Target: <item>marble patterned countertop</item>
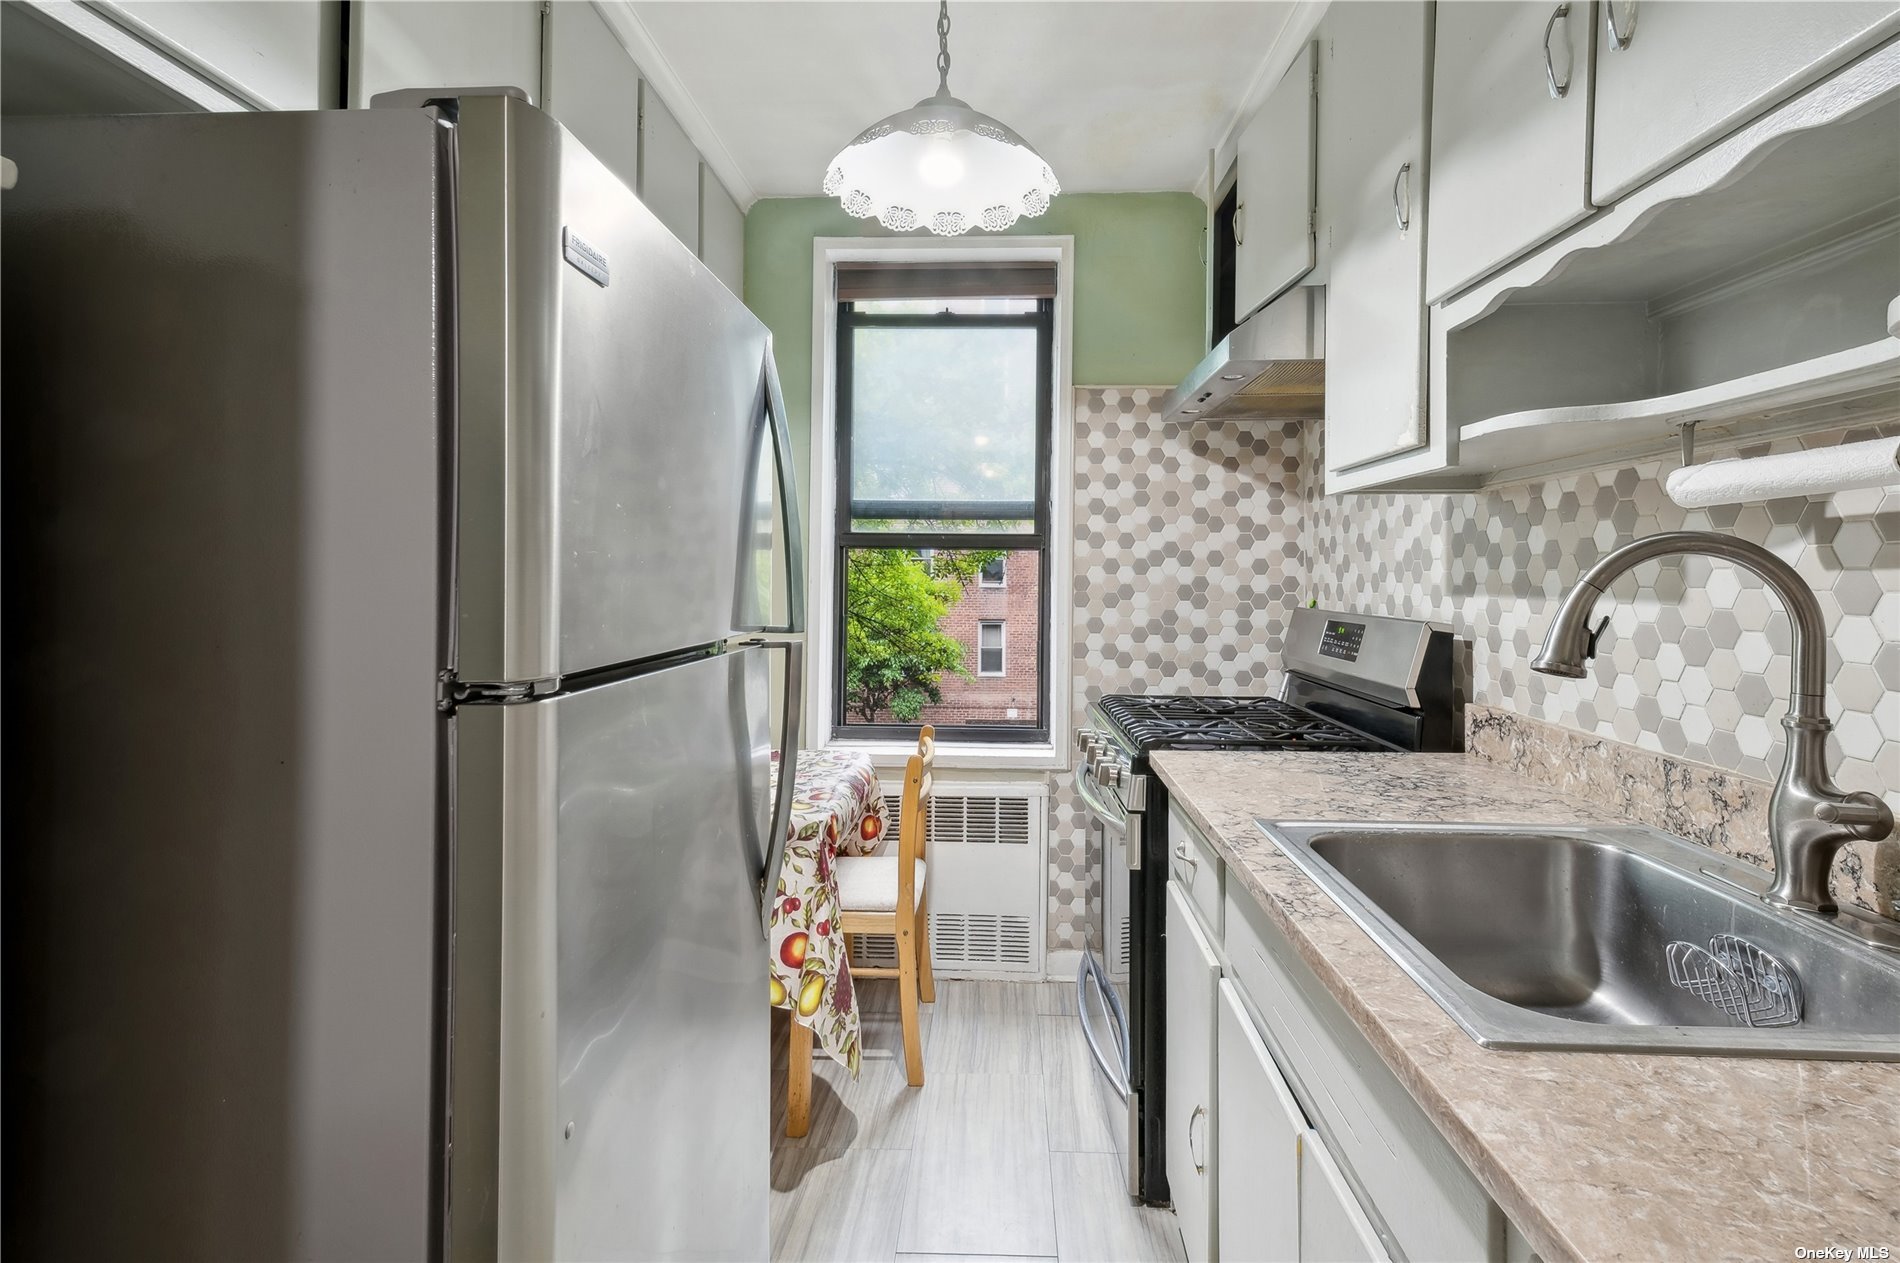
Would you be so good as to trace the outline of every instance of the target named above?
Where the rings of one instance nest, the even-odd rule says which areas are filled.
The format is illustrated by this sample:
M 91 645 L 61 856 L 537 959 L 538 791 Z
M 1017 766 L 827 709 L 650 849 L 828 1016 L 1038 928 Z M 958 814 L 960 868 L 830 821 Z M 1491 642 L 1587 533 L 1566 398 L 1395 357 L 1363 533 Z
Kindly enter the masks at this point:
M 1230 890 L 1249 892 L 1345 1009 L 1477 1178 L 1547 1263 L 1581 1260 L 1737 1259 L 1794 1260 L 1798 1247 L 1888 1246 L 1900 1260 L 1900 1064 L 1583 1053 L 1504 1052 L 1481 1048 L 1254 825 L 1254 819 L 1530 823 L 1622 823 L 1621 817 L 1529 782 L 1507 769 L 1461 755 L 1166 752 L 1151 757 L 1176 806 L 1216 844 L 1228 867 Z

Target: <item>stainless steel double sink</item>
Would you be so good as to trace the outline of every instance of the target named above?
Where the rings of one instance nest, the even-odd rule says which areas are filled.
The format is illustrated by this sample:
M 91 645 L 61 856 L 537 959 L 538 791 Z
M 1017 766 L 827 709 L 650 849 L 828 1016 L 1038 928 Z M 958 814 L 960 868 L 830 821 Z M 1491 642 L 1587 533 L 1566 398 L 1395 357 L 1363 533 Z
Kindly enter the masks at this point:
M 1338 824 L 1256 821 L 1267 836 L 1353 918 L 1464 1030 L 1485 1047 L 1900 1061 L 1900 957 L 1875 949 L 1825 918 L 1772 908 L 1755 897 L 1767 882 L 1759 870 L 1650 828 L 1434 824 Z M 1715 935 L 1736 935 L 1772 955 L 1797 975 L 1804 1011 L 1797 1025 L 1766 1028 L 1733 1025 L 1719 1008 L 1671 983 L 1666 947 L 1673 941 L 1706 944 Z

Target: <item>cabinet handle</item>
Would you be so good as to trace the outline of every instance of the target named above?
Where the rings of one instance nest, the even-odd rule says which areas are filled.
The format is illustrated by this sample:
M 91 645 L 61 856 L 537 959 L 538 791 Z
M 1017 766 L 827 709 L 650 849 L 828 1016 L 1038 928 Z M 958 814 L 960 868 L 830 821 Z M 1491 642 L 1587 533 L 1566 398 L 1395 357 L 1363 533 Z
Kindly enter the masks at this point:
M 1187 1131 L 1191 1158 L 1197 1175 L 1204 1175 L 1206 1171 L 1206 1156 L 1203 1142 L 1197 1146 L 1195 1136 L 1195 1125 L 1197 1121 L 1203 1124 L 1203 1137 L 1207 1110 L 1205 1106 L 1197 1106 L 1191 1114 Z
M 1192 881 L 1193 873 L 1198 869 L 1198 859 L 1188 852 L 1186 841 L 1178 842 L 1174 850 L 1174 855 L 1177 860 L 1188 866 L 1188 880 Z
M 1614 50 L 1628 49 L 1636 26 L 1637 10 L 1637 0 L 1605 0 L 1607 24 Z M 1627 27 L 1621 26 L 1617 20 L 1620 7 L 1627 17 Z
M 1411 211 L 1410 176 L 1411 164 L 1408 160 L 1400 166 L 1394 180 L 1392 196 L 1395 208 L 1397 224 L 1401 232 L 1409 230 Z M 1401 186 L 1403 186 L 1403 198 L 1401 198 Z
M 1244 222 L 1245 202 L 1237 202 L 1232 225 L 1236 247 L 1244 245 Z
M 1571 10 L 1571 4 L 1566 0 L 1554 9 L 1547 22 L 1543 38 L 1543 55 L 1549 93 L 1555 99 L 1566 97 L 1571 81 L 1571 57 L 1567 23 L 1565 27 L 1567 53 L 1565 74 L 1560 82 L 1556 75 L 1550 44 L 1552 32 L 1560 20 L 1567 19 Z

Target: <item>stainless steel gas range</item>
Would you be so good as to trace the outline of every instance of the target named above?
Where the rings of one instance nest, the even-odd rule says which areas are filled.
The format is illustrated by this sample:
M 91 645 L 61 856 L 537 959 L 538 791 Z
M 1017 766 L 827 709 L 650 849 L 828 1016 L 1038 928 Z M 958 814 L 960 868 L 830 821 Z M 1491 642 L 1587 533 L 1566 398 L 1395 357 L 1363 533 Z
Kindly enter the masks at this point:
M 1279 697 L 1211 697 L 1184 695 L 1106 695 L 1091 705 L 1078 739 L 1077 790 L 1087 806 L 1088 852 L 1101 867 L 1103 899 L 1098 911 L 1103 955 L 1085 952 L 1078 978 L 1081 1031 L 1099 1068 L 1128 1105 L 1128 1191 L 1148 1204 L 1169 1203 L 1163 1153 L 1165 973 L 1164 908 L 1167 877 L 1167 791 L 1149 769 L 1149 754 L 1164 749 L 1342 752 L 1458 751 L 1463 748 L 1450 631 L 1440 625 L 1412 620 L 1299 608 L 1289 621 Z M 1126 1007 L 1115 984 L 1127 980 Z

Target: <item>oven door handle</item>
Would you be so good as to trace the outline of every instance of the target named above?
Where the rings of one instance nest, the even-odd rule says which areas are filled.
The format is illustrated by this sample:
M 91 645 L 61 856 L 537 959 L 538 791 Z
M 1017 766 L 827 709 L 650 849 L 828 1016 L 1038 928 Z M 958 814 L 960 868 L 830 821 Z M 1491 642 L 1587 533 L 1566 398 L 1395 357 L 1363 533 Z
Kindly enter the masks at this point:
M 1089 810 L 1108 824 L 1121 831 L 1126 831 L 1128 826 L 1128 812 L 1118 804 L 1112 803 L 1095 788 L 1087 768 L 1078 768 L 1074 775 L 1074 783 L 1078 795 Z
M 1121 1100 L 1126 1102 L 1130 1096 L 1127 1016 L 1118 994 L 1092 952 L 1085 950 L 1077 973 L 1078 1016 L 1091 1056 Z M 1104 1015 L 1114 1026 L 1117 1057 L 1113 1063 L 1102 1047 L 1090 1018 L 1090 992 L 1095 994 Z

